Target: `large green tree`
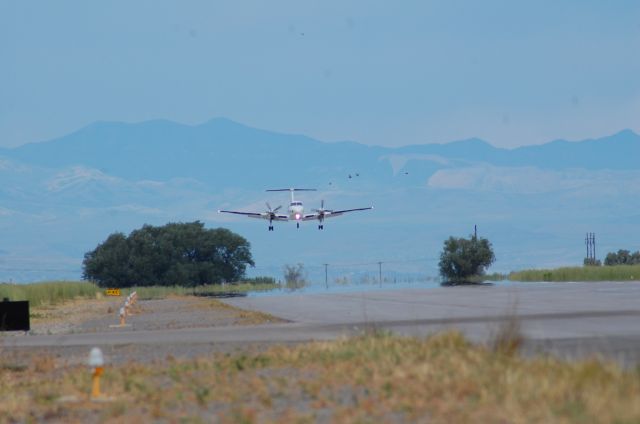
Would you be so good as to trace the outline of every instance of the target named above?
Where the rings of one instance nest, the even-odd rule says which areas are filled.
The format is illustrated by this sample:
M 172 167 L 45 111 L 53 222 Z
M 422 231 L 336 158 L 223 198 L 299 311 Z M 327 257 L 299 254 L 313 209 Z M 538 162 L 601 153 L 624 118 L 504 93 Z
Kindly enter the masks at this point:
M 440 256 L 439 266 L 441 275 L 447 282 L 458 283 L 468 282 L 477 277 L 484 275 L 485 269 L 495 261 L 495 256 L 491 244 L 487 239 L 472 236 L 468 239 L 451 237 L 444 242 L 443 250 Z
M 114 233 L 92 251 L 85 253 L 83 278 L 95 281 L 102 287 L 121 287 L 159 285 L 174 285 L 193 286 L 236 281 L 244 276 L 247 265 L 254 266 L 249 241 L 225 228 L 205 229 L 203 223 L 197 221 L 189 223 L 170 223 L 160 227 L 146 225 L 132 232 L 127 238 L 121 233 Z

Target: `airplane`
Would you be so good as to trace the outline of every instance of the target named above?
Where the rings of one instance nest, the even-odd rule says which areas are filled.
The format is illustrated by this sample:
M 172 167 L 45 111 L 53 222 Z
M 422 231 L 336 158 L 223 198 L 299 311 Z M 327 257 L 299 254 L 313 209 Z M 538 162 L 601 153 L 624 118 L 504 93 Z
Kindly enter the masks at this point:
M 289 191 L 291 194 L 291 201 L 288 210 L 288 214 L 277 213 L 283 207 L 281 206 L 272 209 L 269 203 L 266 203 L 267 211 L 263 212 L 249 212 L 226 210 L 219 210 L 218 213 L 225 213 L 236 214 L 254 218 L 269 220 L 269 224 L 268 231 L 274 231 L 273 221 L 296 221 L 297 228 L 300 228 L 300 221 L 318 220 L 318 230 L 324 230 L 324 219 L 339 216 L 349 212 L 367 210 L 373 209 L 373 207 L 369 207 L 339 210 L 324 209 L 324 200 L 321 201 L 321 205 L 319 209 L 313 209 L 311 214 L 305 214 L 304 209 L 303 202 L 295 199 L 294 192 L 299 191 L 316 191 L 316 189 L 309 189 L 291 188 L 287 189 L 270 189 L 265 191 L 270 192 L 276 192 Z

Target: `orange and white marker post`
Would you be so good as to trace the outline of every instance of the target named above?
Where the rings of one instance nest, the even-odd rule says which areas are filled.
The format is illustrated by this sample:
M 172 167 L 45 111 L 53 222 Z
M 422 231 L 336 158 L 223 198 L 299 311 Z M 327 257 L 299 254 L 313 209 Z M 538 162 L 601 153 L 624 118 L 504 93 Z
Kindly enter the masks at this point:
M 131 325 L 127 324 L 126 323 L 126 314 L 125 307 L 121 307 L 119 311 L 119 324 L 111 325 L 109 327 L 114 328 L 127 327 Z
M 94 346 L 90 352 L 88 364 L 92 369 L 93 367 L 92 382 L 91 399 L 95 400 L 101 397 L 100 384 L 100 378 L 103 373 L 104 369 L 103 367 L 104 363 L 103 355 L 100 349 Z

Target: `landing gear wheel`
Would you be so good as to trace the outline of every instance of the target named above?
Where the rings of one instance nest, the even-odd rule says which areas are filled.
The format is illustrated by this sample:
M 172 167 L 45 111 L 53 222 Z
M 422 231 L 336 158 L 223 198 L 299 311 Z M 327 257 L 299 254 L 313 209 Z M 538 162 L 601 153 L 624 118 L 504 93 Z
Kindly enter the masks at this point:
M 321 230 L 325 229 L 324 228 L 322 224 L 320 225 L 318 225 L 318 229 Z
M 268 231 L 273 231 L 274 227 L 273 226 L 269 226 Z

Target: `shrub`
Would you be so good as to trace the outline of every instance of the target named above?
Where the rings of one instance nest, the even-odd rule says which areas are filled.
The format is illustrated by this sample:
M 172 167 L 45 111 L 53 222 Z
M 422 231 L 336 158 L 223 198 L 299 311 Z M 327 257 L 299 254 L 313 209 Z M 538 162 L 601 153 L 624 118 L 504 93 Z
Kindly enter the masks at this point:
M 290 290 L 294 290 L 302 288 L 306 285 L 306 273 L 303 264 L 299 263 L 296 265 L 285 265 L 284 269 L 284 273 L 285 287 Z

